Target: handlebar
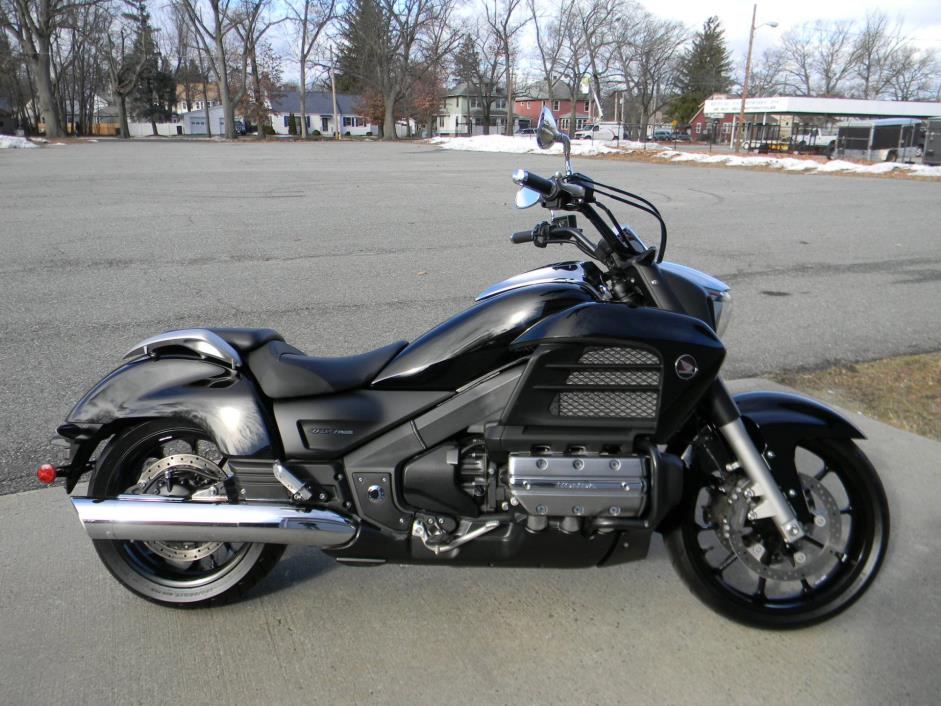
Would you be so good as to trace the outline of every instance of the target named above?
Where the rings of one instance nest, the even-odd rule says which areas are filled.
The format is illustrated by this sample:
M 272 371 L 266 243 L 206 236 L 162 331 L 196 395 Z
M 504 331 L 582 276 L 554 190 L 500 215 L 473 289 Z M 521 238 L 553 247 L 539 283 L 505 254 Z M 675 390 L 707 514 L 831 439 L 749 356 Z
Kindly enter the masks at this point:
M 533 230 L 528 230 L 526 231 L 514 232 L 510 237 L 512 244 L 520 244 L 530 242 L 534 240 L 534 234 Z
M 547 197 L 552 197 L 558 190 L 557 184 L 554 180 L 545 178 L 521 169 L 517 169 L 512 176 L 514 182 L 519 185 L 533 190 Z

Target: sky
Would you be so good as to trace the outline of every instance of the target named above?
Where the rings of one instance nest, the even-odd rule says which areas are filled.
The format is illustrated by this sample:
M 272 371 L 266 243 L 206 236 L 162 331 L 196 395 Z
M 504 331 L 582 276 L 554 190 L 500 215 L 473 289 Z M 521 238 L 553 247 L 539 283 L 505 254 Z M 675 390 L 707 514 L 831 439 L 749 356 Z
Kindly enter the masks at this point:
M 758 3 L 756 25 L 775 20 L 778 24 L 777 28 L 759 27 L 755 37 L 754 56 L 759 57 L 764 49 L 775 45 L 783 32 L 796 25 L 817 20 L 851 20 L 863 24 L 868 11 L 879 10 L 887 14 L 891 22 L 901 20 L 906 35 L 921 49 L 933 49 L 941 56 L 941 0 L 895 0 L 891 7 L 869 0 L 787 0 L 775 3 Z M 749 0 L 670 0 L 665 2 L 639 1 L 655 15 L 681 21 L 693 30 L 698 29 L 709 16 L 718 15 L 725 30 L 727 40 L 736 65 L 743 65 L 747 47 L 753 1 Z M 284 80 L 297 80 L 297 70 L 294 62 L 288 59 L 287 28 L 273 34 L 272 38 L 286 56 L 282 66 Z M 480 0 L 465 0 L 464 13 L 479 5 Z M 549 7 L 553 0 L 543 0 Z
M 894 0 L 893 4 L 854 0 L 788 0 L 775 3 L 758 3 L 756 25 L 771 21 L 779 22 L 778 28 L 762 27 L 756 31 L 754 54 L 758 57 L 762 50 L 775 44 L 781 33 L 796 25 L 817 20 L 854 20 L 858 23 L 864 23 L 867 11 L 881 10 L 892 20 L 901 19 L 907 36 L 920 48 L 933 49 L 941 55 L 941 3 L 937 0 Z M 753 2 L 746 0 L 670 0 L 664 3 L 648 2 L 642 2 L 653 14 L 682 21 L 693 28 L 698 28 L 711 15 L 718 15 L 725 30 L 727 40 L 735 58 L 743 61 L 747 48 Z

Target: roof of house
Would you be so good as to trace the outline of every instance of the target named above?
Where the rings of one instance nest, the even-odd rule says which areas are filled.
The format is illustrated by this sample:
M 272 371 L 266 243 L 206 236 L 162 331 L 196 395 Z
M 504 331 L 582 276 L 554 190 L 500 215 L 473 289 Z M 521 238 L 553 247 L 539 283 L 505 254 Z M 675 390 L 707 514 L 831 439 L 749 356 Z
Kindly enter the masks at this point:
M 476 88 L 466 83 L 459 83 L 447 91 L 446 97 L 472 97 L 480 95 L 480 91 Z M 501 96 L 505 95 L 505 86 L 498 85 L 493 88 L 493 96 Z
M 305 96 L 305 102 L 306 112 L 311 115 L 333 113 L 333 98 L 331 92 L 321 91 L 308 91 Z M 281 114 L 298 113 L 300 109 L 299 90 L 286 90 L 279 96 L 272 96 L 270 100 L 272 112 Z M 337 105 L 337 110 L 340 114 L 351 115 L 358 115 L 360 96 L 349 94 L 338 94 L 336 95 Z

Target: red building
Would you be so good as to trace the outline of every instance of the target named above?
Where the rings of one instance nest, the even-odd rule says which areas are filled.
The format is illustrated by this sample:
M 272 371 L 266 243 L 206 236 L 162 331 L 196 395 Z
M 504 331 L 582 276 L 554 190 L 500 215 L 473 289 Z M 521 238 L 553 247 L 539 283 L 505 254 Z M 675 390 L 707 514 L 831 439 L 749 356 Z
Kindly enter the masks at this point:
M 689 121 L 688 133 L 693 141 L 710 141 L 710 136 L 717 142 L 729 142 L 733 122 L 737 123 L 738 114 L 734 113 L 726 113 L 711 115 L 705 113 L 705 102 L 699 108 L 697 112 Z M 725 99 L 730 97 L 723 94 L 715 94 L 709 99 Z
M 518 92 L 514 98 L 514 112 L 518 120 L 520 128 L 535 127 L 543 106 L 549 106 L 561 130 L 568 132 L 570 128 L 572 103 L 570 90 L 562 83 L 558 83 L 554 86 L 551 100 L 545 82 L 530 87 L 525 90 Z M 582 128 L 591 119 L 589 98 L 575 100 L 576 116 L 575 130 Z

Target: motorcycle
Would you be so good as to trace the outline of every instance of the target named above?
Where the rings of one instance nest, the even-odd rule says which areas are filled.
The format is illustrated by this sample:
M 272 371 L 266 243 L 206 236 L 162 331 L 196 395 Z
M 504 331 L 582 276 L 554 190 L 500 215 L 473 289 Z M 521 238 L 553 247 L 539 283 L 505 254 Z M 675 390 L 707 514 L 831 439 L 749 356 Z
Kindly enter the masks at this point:
M 271 329 L 192 329 L 172 331 L 143 340 L 125 356 L 129 360 L 87 391 L 56 432 L 70 450 L 67 464 L 40 466 L 40 481 L 63 479 L 69 495 L 88 472 L 87 496 L 71 500 L 102 562 L 118 581 L 138 596 L 166 606 L 204 606 L 232 602 L 263 578 L 291 544 L 316 546 L 346 565 L 429 564 L 532 567 L 607 567 L 645 558 L 654 531 L 662 534 L 678 575 L 705 604 L 732 620 L 763 628 L 794 628 L 824 621 L 851 605 L 872 583 L 886 554 L 890 514 L 880 479 L 856 442 L 864 436 L 851 422 L 818 402 L 793 394 L 759 392 L 731 395 L 719 375 L 731 305 L 728 285 L 699 271 L 663 260 L 668 228 L 650 200 L 572 171 L 569 141 L 545 109 L 536 128 L 539 147 L 562 144 L 565 169 L 548 178 L 517 169 L 517 207 L 546 207 L 551 218 L 511 237 L 513 243 L 574 245 L 590 259 L 551 264 L 491 286 L 469 308 L 409 343 L 401 341 L 349 358 L 308 357 Z M 649 248 L 631 227 L 620 224 L 604 200 L 637 208 L 660 223 L 660 245 Z M 577 223 L 582 216 L 601 236 L 596 243 Z

